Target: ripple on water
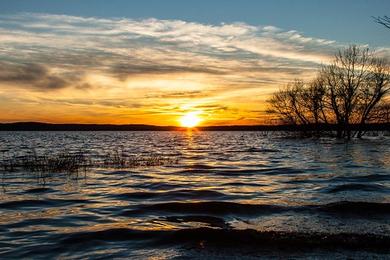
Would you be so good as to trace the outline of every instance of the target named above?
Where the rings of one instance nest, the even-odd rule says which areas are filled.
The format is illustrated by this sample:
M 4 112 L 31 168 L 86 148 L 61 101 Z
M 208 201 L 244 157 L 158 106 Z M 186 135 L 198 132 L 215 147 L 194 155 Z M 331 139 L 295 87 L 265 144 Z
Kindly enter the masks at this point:
M 31 209 L 36 209 L 52 207 L 56 207 L 71 206 L 77 204 L 84 204 L 93 203 L 91 200 L 74 199 L 26 199 L 24 200 L 17 200 L 0 203 L 0 209 L 9 210 L 17 210 L 24 209 L 22 210 Z
M 150 199 L 165 201 L 174 200 L 181 199 L 179 200 L 198 199 L 204 199 L 202 200 L 211 199 L 232 199 L 236 197 L 230 196 L 223 193 L 211 190 L 199 190 L 191 189 L 193 190 L 185 189 L 180 189 L 176 190 L 162 192 L 136 192 L 117 194 L 113 195 L 116 199 L 125 200 L 152 200 Z
M 86 150 L 99 159 L 109 151 L 122 150 L 129 154 L 157 154 L 178 156 L 178 165 L 124 169 L 93 169 L 82 178 L 68 178 L 64 175 L 50 174 L 43 180 L 27 172 L 21 173 L 8 172 L 1 175 L 0 198 L 0 258 L 110 258 L 143 258 L 148 251 L 159 257 L 169 256 L 195 258 L 213 258 L 206 249 L 215 248 L 218 253 L 238 249 L 237 259 L 248 255 L 239 253 L 246 247 L 249 252 L 262 251 L 257 256 L 262 257 L 267 248 L 274 259 L 289 248 L 297 257 L 306 250 L 321 250 L 320 258 L 346 258 L 345 255 L 329 255 L 342 249 L 369 253 L 350 257 L 370 258 L 375 251 L 381 259 L 388 257 L 390 249 L 390 139 L 372 140 L 357 140 L 347 144 L 333 139 L 316 140 L 284 138 L 283 134 L 251 132 L 181 132 L 36 132 L 0 133 L 0 152 L 14 151 L 18 156 L 31 150 L 56 152 Z M 187 253 L 195 251 L 205 253 L 201 256 Z M 231 256 L 227 253 L 220 258 Z
M 330 187 L 322 188 L 323 192 L 331 193 L 346 192 L 351 191 L 362 192 L 386 192 L 388 188 L 383 185 L 377 184 L 371 184 L 351 183 L 347 183 L 349 184 L 334 185 L 328 186 Z
M 34 188 L 23 191 L 28 194 L 34 194 L 49 193 L 54 192 L 56 191 L 50 188 L 40 187 L 38 188 Z
M 204 228 L 198 228 L 169 231 L 143 230 L 136 230 L 128 228 L 112 228 L 97 231 L 85 232 L 79 232 L 63 235 L 63 233 L 52 238 L 54 242 L 34 248 L 29 248 L 31 252 L 35 255 L 45 254 L 47 252 L 54 252 L 61 253 L 66 252 L 66 248 L 72 248 L 72 254 L 93 250 L 97 247 L 104 247 L 105 243 L 113 242 L 117 245 L 121 245 L 129 251 L 128 254 L 136 248 L 141 246 L 145 249 L 156 248 L 162 248 L 172 246 L 176 247 L 181 245 L 190 248 L 196 248 L 205 252 L 209 249 L 218 249 L 223 251 L 230 249 L 240 250 L 250 249 L 252 254 L 258 252 L 259 256 L 264 255 L 264 250 L 279 250 L 304 253 L 310 251 L 320 250 L 322 257 L 330 256 L 328 252 L 343 250 L 356 250 L 359 252 L 365 250 L 369 252 L 388 253 L 390 245 L 390 237 L 367 234 L 345 233 L 336 234 L 326 233 L 304 233 L 300 232 L 258 231 L 249 229 L 243 230 L 226 229 Z M 6 254 L 6 256 L 28 257 L 30 255 L 24 250 L 20 250 L 11 254 Z

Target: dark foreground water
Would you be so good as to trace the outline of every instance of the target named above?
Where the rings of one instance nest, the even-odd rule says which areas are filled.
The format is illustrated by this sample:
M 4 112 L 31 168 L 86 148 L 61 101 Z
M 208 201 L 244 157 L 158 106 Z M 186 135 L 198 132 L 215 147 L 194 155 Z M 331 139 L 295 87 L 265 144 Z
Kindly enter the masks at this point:
M 238 258 L 272 257 L 363 258 L 369 257 L 390 258 L 390 137 L 378 137 L 344 143 L 333 139 L 312 140 L 284 138 L 282 133 L 239 132 L 0 132 L 0 154 L 7 157 L 14 153 L 22 154 L 35 148 L 37 152 L 86 151 L 96 158 L 111 150 L 122 150 L 128 154 L 153 153 L 177 157 L 180 161 L 176 165 L 127 169 L 94 169 L 78 175 L 52 174 L 41 179 L 37 173 L 19 172 L 1 172 L 0 201 L 0 258 L 151 258 L 155 259 L 188 258 Z

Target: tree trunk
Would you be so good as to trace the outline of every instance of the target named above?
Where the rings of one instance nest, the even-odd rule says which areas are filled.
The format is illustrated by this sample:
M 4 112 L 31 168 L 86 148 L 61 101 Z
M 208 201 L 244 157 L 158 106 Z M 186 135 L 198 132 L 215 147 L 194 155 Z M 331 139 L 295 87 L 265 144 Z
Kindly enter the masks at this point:
M 364 125 L 366 123 L 362 122 L 359 124 L 359 130 L 358 131 L 357 138 L 361 139 L 363 135 L 363 131 Z
M 339 124 L 337 124 L 336 135 L 337 138 L 342 138 L 343 131 L 342 130 L 342 126 Z

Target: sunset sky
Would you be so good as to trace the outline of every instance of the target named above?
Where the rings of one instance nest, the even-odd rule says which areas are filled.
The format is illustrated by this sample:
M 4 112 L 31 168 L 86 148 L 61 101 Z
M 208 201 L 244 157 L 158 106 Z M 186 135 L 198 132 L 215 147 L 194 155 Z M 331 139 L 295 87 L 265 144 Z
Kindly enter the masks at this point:
M 265 101 L 271 93 L 295 78 L 310 79 L 320 65 L 328 62 L 336 50 L 352 44 L 367 45 L 383 57 L 390 57 L 390 30 L 374 22 L 372 16 L 390 15 L 390 1 L 251 1 L 247 0 L 235 1 L 149 1 L 89 0 L 45 1 L 1 0 L 0 8 L 0 122 L 33 121 L 60 123 L 93 123 L 178 125 L 180 117 L 189 113 L 196 113 L 202 120 L 203 125 L 252 124 L 267 123 Z

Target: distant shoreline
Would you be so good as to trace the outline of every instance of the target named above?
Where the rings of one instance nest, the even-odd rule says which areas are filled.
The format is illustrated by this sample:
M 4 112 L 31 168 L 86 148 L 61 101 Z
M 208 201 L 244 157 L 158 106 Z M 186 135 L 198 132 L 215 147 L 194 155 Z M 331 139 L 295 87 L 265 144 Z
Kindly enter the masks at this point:
M 138 124 L 114 125 L 116 124 L 56 124 L 36 122 L 17 122 L 13 123 L 0 123 L 0 131 L 186 131 L 187 128 L 175 126 L 161 126 Z M 203 126 L 194 128 L 195 130 L 206 131 L 314 131 L 315 127 L 312 125 L 301 126 L 293 125 L 229 125 L 225 126 Z M 363 127 L 367 131 L 390 131 L 390 126 L 389 122 L 384 124 L 368 124 Z M 323 131 L 332 131 L 336 129 L 336 125 L 329 124 L 327 125 L 321 125 L 320 129 Z M 357 125 L 351 125 L 351 129 L 354 130 Z

